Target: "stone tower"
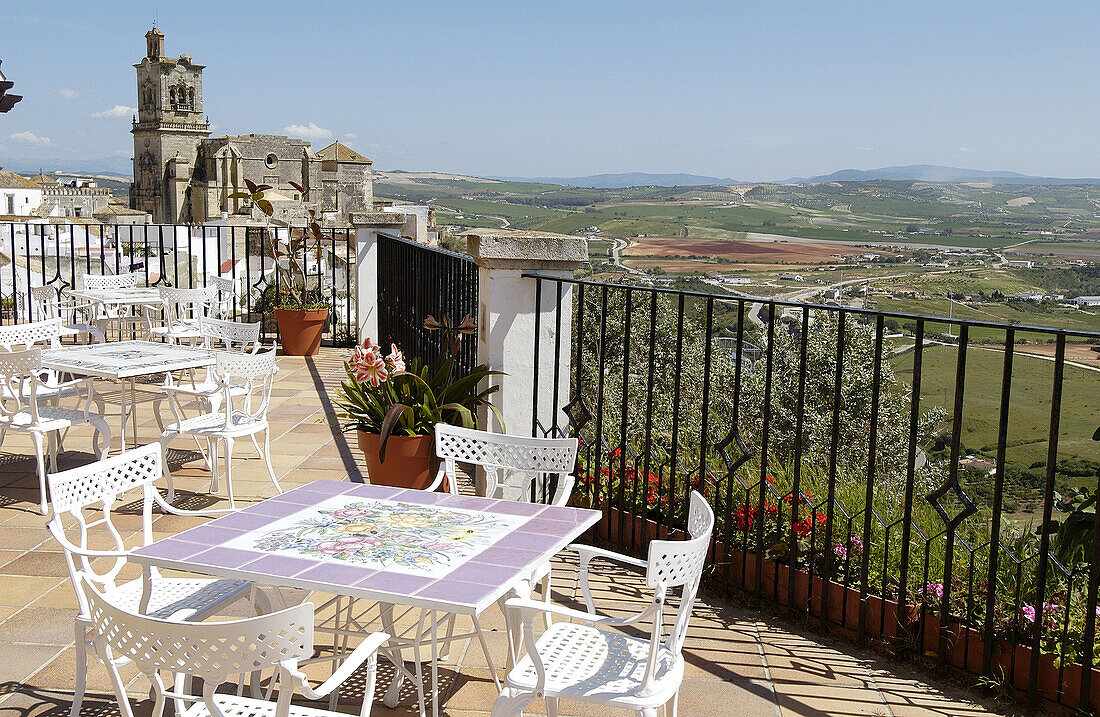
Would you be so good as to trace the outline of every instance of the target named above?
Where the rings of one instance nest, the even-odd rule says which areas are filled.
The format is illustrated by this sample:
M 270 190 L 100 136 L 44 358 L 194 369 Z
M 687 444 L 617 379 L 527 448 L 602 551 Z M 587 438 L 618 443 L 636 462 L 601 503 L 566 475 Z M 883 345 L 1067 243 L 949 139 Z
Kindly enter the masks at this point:
M 164 56 L 164 34 L 154 26 L 146 35 L 147 56 L 134 66 L 137 74 L 138 110 L 132 129 L 134 140 L 134 181 L 131 186 L 130 203 L 132 208 L 150 213 L 155 223 L 187 223 L 204 219 L 191 217 L 190 188 L 200 143 L 210 135 L 209 123 L 204 120 L 202 113 L 202 66 L 194 63 L 188 54 L 173 58 Z

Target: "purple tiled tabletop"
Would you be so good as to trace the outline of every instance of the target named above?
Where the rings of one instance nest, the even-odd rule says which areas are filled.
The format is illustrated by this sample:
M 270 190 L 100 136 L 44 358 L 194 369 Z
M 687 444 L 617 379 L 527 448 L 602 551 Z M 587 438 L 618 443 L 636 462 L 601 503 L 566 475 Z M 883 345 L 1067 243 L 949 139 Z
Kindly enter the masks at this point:
M 324 480 L 319 480 L 133 551 L 130 558 L 140 564 L 265 584 L 309 589 L 425 609 L 477 616 L 527 577 L 533 569 L 573 541 L 600 518 L 599 511 Z

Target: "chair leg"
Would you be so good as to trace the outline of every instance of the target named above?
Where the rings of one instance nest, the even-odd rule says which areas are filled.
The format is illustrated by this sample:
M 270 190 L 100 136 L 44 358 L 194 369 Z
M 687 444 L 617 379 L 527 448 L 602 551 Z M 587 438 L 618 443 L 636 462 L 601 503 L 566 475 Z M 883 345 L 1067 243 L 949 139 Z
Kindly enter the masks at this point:
M 172 480 L 170 468 L 168 464 L 167 457 L 168 445 L 171 440 L 171 435 L 163 435 L 160 440 L 161 448 L 165 458 L 162 471 L 166 481 L 168 489 L 168 495 L 167 499 L 169 503 L 173 503 L 175 498 L 174 486 Z
M 270 428 L 265 431 L 264 449 L 260 452 L 265 462 L 270 477 L 276 489 L 280 494 L 283 492 L 274 472 L 270 457 Z M 253 434 L 253 441 L 255 444 L 255 435 Z
M 552 568 L 546 575 L 541 583 L 541 589 L 544 603 L 549 607 L 551 603 L 551 584 Z M 546 628 L 548 631 L 552 624 L 552 618 L 550 612 L 543 612 Z
M 229 504 L 231 509 L 235 509 L 235 505 L 232 481 L 231 472 L 233 439 L 229 437 L 225 437 L 225 453 L 226 481 Z
M 43 515 L 48 514 L 47 493 L 47 487 L 45 465 L 46 457 L 42 434 L 35 432 L 31 434 L 35 445 L 38 473 L 40 484 L 40 510 Z
M 679 691 L 677 691 L 673 696 L 669 703 L 666 704 L 666 717 L 677 717 Z
M 645 708 L 636 712 L 637 717 L 658 717 L 658 713 L 656 708 Z
M 107 454 L 110 447 L 111 437 L 111 431 L 108 422 L 100 416 L 95 416 L 89 415 L 88 420 L 95 430 L 95 434 L 93 437 L 93 449 L 97 455 L 97 459 L 102 460 Z M 95 438 L 97 436 L 101 439 L 97 442 Z
M 524 709 L 534 700 L 535 696 L 533 692 L 526 691 L 522 692 L 511 688 L 505 688 L 497 698 L 493 705 L 491 717 L 521 717 Z
M 547 713 L 547 717 L 558 717 L 558 698 L 545 697 Z
M 85 625 L 77 620 L 75 627 L 76 671 L 76 681 L 72 705 L 70 711 L 70 717 L 78 717 L 81 707 L 86 687 L 87 669 L 87 649 L 86 642 L 88 638 Z

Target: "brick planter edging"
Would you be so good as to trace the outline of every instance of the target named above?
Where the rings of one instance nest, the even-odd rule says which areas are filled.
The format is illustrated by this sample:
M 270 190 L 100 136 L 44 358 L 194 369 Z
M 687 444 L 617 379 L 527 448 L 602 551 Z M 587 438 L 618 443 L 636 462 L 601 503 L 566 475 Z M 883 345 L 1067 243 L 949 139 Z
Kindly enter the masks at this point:
M 817 623 L 824 622 L 854 640 L 859 634 L 860 591 L 831 581 L 824 620 L 820 613 L 820 597 L 824 588 L 824 581 L 802 569 L 791 570 L 788 565 L 765 558 L 760 563 L 760 593 L 778 605 L 795 610 Z M 909 636 L 920 636 L 921 621 L 912 605 L 903 621 L 898 621 L 898 601 L 867 594 L 864 637 L 872 640 L 889 641 L 899 637 L 899 627 Z M 1053 655 L 1040 653 L 1039 658 L 1038 694 L 1068 710 L 1077 702 L 1084 668 L 1079 662 L 1057 666 Z M 617 545 L 621 526 L 624 539 L 662 539 L 682 537 L 684 531 L 657 525 L 655 521 L 612 508 L 605 509 L 603 520 L 592 528 L 598 539 Z M 994 675 L 1004 675 L 1006 684 L 1022 698 L 1028 691 L 1032 651 L 1030 647 L 998 639 L 994 642 L 991 661 Z M 715 574 L 728 585 L 745 592 L 756 592 L 757 555 L 714 541 Z M 947 633 L 947 663 L 958 669 L 981 676 L 985 643 L 980 632 L 953 623 L 944 629 Z M 941 627 L 937 616 L 927 613 L 924 617 L 924 649 L 927 656 L 938 656 Z M 1094 712 L 1100 705 L 1100 669 L 1092 668 L 1090 694 Z M 792 571 L 795 580 L 792 603 L 789 589 Z

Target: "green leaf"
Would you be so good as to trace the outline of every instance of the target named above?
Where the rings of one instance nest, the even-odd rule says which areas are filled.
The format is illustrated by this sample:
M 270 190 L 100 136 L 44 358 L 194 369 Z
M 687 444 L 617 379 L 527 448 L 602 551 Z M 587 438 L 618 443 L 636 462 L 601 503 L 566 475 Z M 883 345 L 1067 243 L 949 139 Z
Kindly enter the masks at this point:
M 387 412 L 383 420 L 381 425 L 379 445 L 379 454 L 380 462 L 384 462 L 388 440 L 393 430 L 406 411 L 412 411 L 408 406 L 401 404 L 394 404 Z
M 263 199 L 259 199 L 256 203 L 262 212 L 268 216 L 271 216 L 273 213 L 273 207 L 270 201 Z

